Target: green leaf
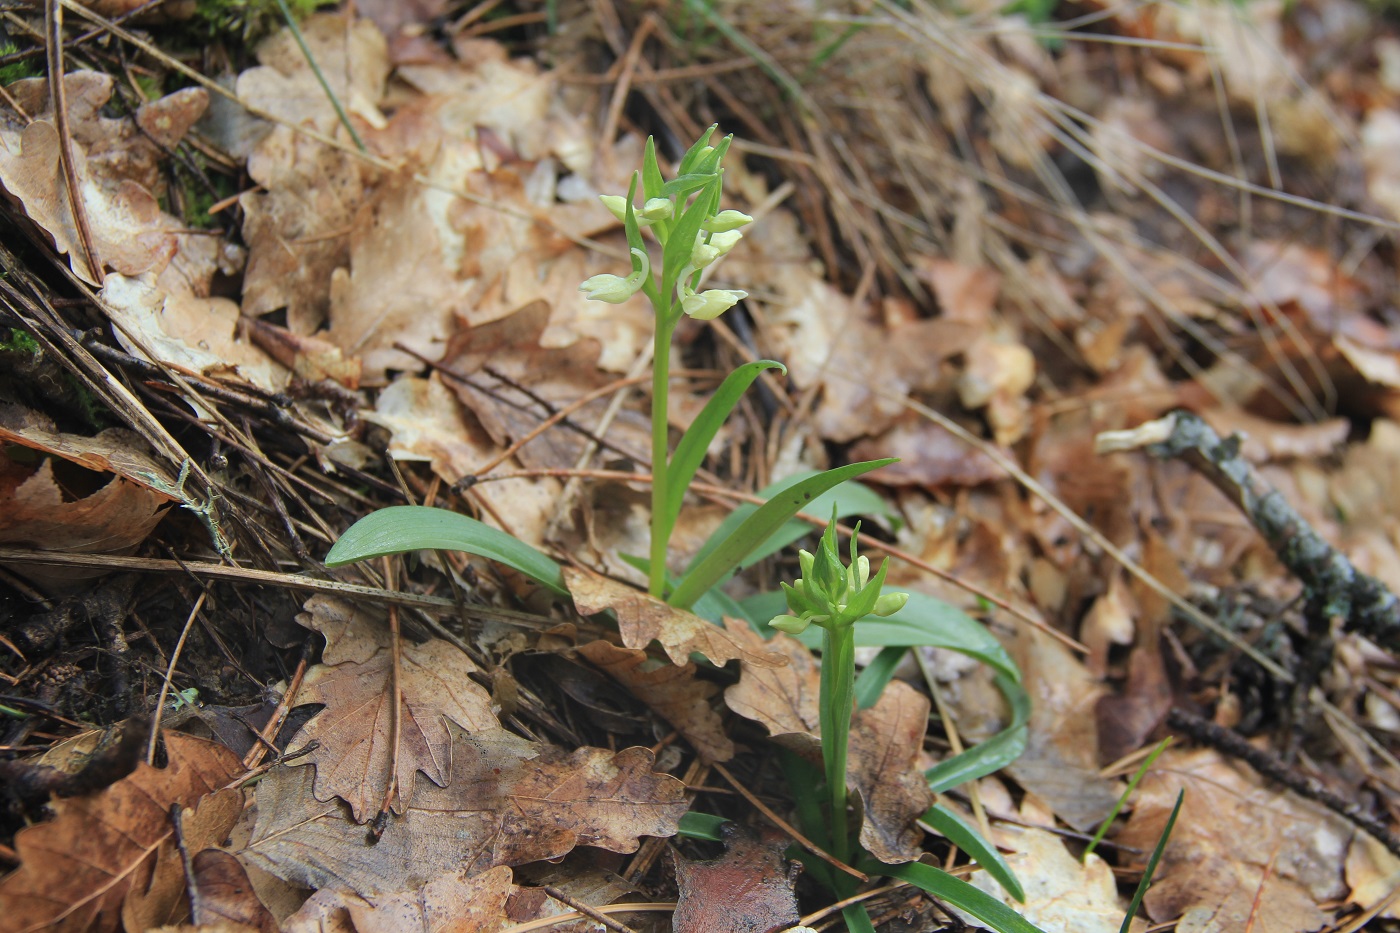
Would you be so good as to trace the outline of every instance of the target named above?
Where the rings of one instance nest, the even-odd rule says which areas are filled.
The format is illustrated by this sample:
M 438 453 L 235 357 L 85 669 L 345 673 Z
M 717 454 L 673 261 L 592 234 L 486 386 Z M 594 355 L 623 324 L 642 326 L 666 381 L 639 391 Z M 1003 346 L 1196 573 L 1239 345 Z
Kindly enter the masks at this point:
M 998 933 L 1044 933 L 1040 929 L 1002 902 L 976 887 L 937 868 L 917 862 L 889 865 L 864 859 L 858 867 L 869 874 L 881 874 L 908 882 L 922 889 L 941 901 L 964 911 L 986 924 Z
M 394 506 L 372 512 L 352 525 L 332 547 L 325 560 L 326 566 L 333 567 L 381 556 L 419 550 L 456 550 L 491 558 L 522 573 L 561 596 L 568 596 L 559 565 L 541 552 L 510 535 L 470 517 L 442 509 L 417 506 Z
M 718 176 L 713 172 L 706 172 L 681 175 L 665 183 L 661 190 L 660 197 L 674 197 L 679 196 L 683 198 L 693 192 L 704 188 L 708 185 Z
M 852 464 L 817 475 L 795 485 L 775 496 L 758 509 L 705 557 L 687 571 L 668 601 L 675 606 L 687 608 L 720 579 L 752 554 L 754 550 L 795 514 L 811 504 L 813 499 L 842 482 L 894 462 L 894 457 Z
M 663 265 L 662 298 L 667 301 L 674 300 L 673 293 L 678 283 L 677 277 L 688 263 L 704 222 L 709 219 L 706 196 L 702 193 L 680 216 L 663 249 Z M 718 175 L 711 175 L 705 184 L 718 186 L 720 182 Z
M 855 684 L 855 695 L 858 709 L 868 709 L 876 703 L 909 648 L 901 646 L 884 647 L 877 655 L 858 675 Z
M 942 793 L 954 787 L 990 774 L 1015 761 L 1025 750 L 1027 739 L 1027 725 L 1030 715 L 1030 698 L 1020 683 L 1004 674 L 998 674 L 994 682 L 1008 700 L 1013 712 L 1012 722 L 1007 728 L 986 741 L 936 765 L 924 773 L 933 793 Z
M 693 811 L 688 811 L 680 817 L 677 828 L 677 835 L 684 837 L 713 841 L 723 841 L 723 836 L 719 828 L 730 820 L 717 816 Z
M 846 924 L 848 933 L 877 933 L 864 903 L 855 903 L 842 908 L 842 917 Z
M 640 228 L 635 212 L 634 201 L 639 180 L 638 175 L 635 171 L 631 179 L 625 205 L 624 228 L 629 248 L 647 251 L 641 235 Z M 629 256 L 629 263 L 633 258 Z
M 884 618 L 869 616 L 855 623 L 856 646 L 861 647 L 904 647 L 925 646 L 946 648 L 964 654 L 992 667 L 1000 674 L 1019 684 L 1021 675 L 1014 661 L 984 625 L 950 604 L 923 593 L 912 591 L 904 608 L 893 615 Z M 741 602 L 745 616 L 765 638 L 773 633 L 763 626 L 770 618 L 787 610 L 782 593 L 764 592 L 747 598 Z M 820 634 L 804 632 L 796 637 L 812 650 L 820 647 Z
M 854 515 L 878 515 L 889 518 L 895 517 L 883 499 L 869 487 L 849 480 L 816 497 L 801 510 L 813 515 L 830 516 L 834 507 L 838 519 Z M 746 558 L 751 563 L 766 558 L 815 531 L 812 525 L 796 518 L 785 523 Z M 761 507 L 751 503 L 744 503 L 736 508 L 707 539 L 690 563 L 692 569 Z M 758 497 L 769 499 L 813 477 L 822 475 L 820 471 L 806 471 L 772 484 L 759 491 Z M 763 621 L 777 613 L 770 613 Z
M 1171 744 L 1173 737 L 1169 736 L 1158 743 L 1137 769 L 1107 817 L 1103 821 L 1080 857 L 1080 861 L 1084 862 L 1102 840 L 1107 831 L 1142 779 L 1165 749 Z
M 1151 884 L 1159 862 L 1164 851 L 1184 800 L 1184 787 L 1179 792 L 1172 812 L 1150 857 L 1141 880 L 1131 901 L 1120 928 L 1120 933 L 1127 933 L 1131 928 L 1131 921 L 1135 916 Z
M 920 819 L 942 836 L 963 850 L 1001 885 L 1003 889 L 1018 901 L 1024 903 L 1025 899 L 1024 892 L 1018 880 L 1002 856 L 993 845 L 983 838 L 978 831 L 963 820 L 957 814 L 940 804 L 935 804 Z
M 770 360 L 759 360 L 742 366 L 730 373 L 711 397 L 679 441 L 668 467 L 668 496 L 663 530 L 667 538 L 677 519 L 688 487 L 705 456 L 710 444 L 744 393 L 764 370 L 777 369 L 786 374 L 786 367 L 781 363 Z

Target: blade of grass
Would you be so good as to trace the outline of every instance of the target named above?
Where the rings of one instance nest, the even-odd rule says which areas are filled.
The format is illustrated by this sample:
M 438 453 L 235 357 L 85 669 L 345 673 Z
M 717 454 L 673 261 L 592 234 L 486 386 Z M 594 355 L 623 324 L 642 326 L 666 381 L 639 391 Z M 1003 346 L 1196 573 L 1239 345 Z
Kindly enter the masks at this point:
M 1173 809 L 1161 835 L 1149 859 L 1142 878 L 1136 890 L 1120 927 L 1120 933 L 1129 933 L 1132 919 L 1135 917 L 1148 890 L 1177 818 L 1184 799 L 1184 788 L 1179 793 Z
M 688 838 L 712 841 L 723 841 L 721 826 L 730 821 L 722 817 L 694 811 L 688 811 L 679 819 L 677 827 L 677 835 Z
M 965 852 L 1001 885 L 1004 890 L 1018 901 L 1024 903 L 1025 897 L 1023 889 L 1015 875 L 996 848 L 991 844 L 973 827 L 969 825 L 956 814 L 940 804 L 936 804 L 923 814 L 919 819 Z
M 334 567 L 365 559 L 416 550 L 456 550 L 490 558 L 524 574 L 560 596 L 568 596 L 559 565 L 541 552 L 508 534 L 470 517 L 442 509 L 419 506 L 393 506 L 373 512 L 356 522 L 334 544 L 325 560 L 327 566 Z
M 1040 929 L 1002 902 L 978 888 L 935 867 L 917 862 L 889 865 L 864 859 L 859 867 L 868 873 L 881 874 L 903 880 L 920 888 L 941 901 L 968 913 L 1000 933 L 1044 933 Z
M 1142 779 L 1161 754 L 1173 742 L 1173 737 L 1169 736 L 1160 742 L 1143 761 L 1130 780 L 1124 791 L 1085 849 L 1080 861 L 1084 863 L 1102 839 L 1125 804 Z
M 358 149 L 363 153 L 368 151 L 363 141 L 353 126 L 346 111 L 332 89 L 314 58 L 294 17 L 285 0 L 276 0 L 289 31 L 331 104 L 340 122 L 345 128 Z

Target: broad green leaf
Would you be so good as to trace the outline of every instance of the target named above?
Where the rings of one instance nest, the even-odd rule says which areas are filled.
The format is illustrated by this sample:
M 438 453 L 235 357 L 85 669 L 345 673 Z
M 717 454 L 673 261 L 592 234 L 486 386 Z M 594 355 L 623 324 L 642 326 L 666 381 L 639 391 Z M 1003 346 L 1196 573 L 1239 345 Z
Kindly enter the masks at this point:
M 1000 673 L 995 679 L 996 684 L 1008 701 L 1012 709 L 1012 721 L 1007 728 L 986 741 L 936 765 L 924 772 L 930 788 L 935 793 L 942 793 L 952 788 L 995 772 L 1016 760 L 1025 750 L 1027 739 L 1027 725 L 1030 715 L 1030 698 L 1020 683 Z
M 907 605 L 894 615 L 883 618 L 869 616 L 855 623 L 855 638 L 857 647 L 904 647 L 923 646 L 947 648 L 969 656 L 992 667 L 1001 674 L 1019 683 L 1021 673 L 1006 651 L 984 625 L 950 604 L 923 593 L 911 590 Z M 760 633 L 769 638 L 773 633 L 765 623 L 774 616 L 786 612 L 786 603 L 781 592 L 764 592 L 742 600 L 745 615 Z M 811 650 L 820 648 L 820 631 L 809 629 L 796 637 Z
M 890 518 L 895 517 L 881 497 L 867 486 L 849 480 L 814 498 L 800 510 L 809 514 L 829 518 L 834 507 L 838 518 L 860 515 L 878 515 Z M 749 555 L 748 562 L 755 562 L 776 553 L 799 539 L 816 532 L 813 526 L 802 520 L 794 519 L 785 523 Z M 692 560 L 690 566 L 694 567 L 761 507 L 749 502 L 737 507 L 710 536 Z M 812 477 L 822 475 L 818 470 L 794 475 L 760 490 L 758 497 L 769 499 Z
M 981 836 L 979 832 L 960 818 L 957 814 L 940 804 L 934 804 L 920 819 L 942 836 L 963 850 L 998 882 L 1004 890 L 1018 901 L 1024 903 L 1025 899 L 1024 892 L 1017 878 L 996 848 Z
M 877 933 L 864 903 L 855 903 L 842 908 L 842 917 L 846 924 L 848 933 Z
M 677 835 L 684 837 L 714 841 L 724 841 L 720 828 L 730 820 L 717 816 L 693 811 L 689 811 L 681 816 L 677 826 Z
M 864 859 L 858 867 L 869 874 L 881 874 L 908 882 L 924 890 L 939 900 L 972 915 L 999 933 L 1044 933 L 1040 929 L 998 899 L 966 882 L 935 867 L 917 862 L 889 865 Z
M 372 512 L 352 525 L 332 547 L 325 560 L 327 566 L 333 567 L 380 556 L 418 550 L 451 550 L 462 551 L 495 560 L 524 574 L 560 596 L 568 596 L 559 565 L 541 552 L 508 534 L 470 517 L 442 509 L 417 506 L 394 506 Z
M 876 703 L 895 671 L 909 649 L 901 646 L 884 647 L 871 662 L 857 676 L 855 684 L 855 696 L 858 710 L 868 709 Z
M 893 457 L 879 460 L 851 464 L 818 475 L 795 485 L 771 498 L 706 556 L 687 571 L 667 602 L 679 607 L 688 608 L 706 591 L 752 554 L 755 548 L 768 538 L 795 514 L 811 504 L 816 497 L 844 481 L 894 462 Z
M 1131 921 L 1136 915 L 1153 880 L 1157 867 L 1173 829 L 1184 799 L 1184 787 L 1179 792 L 1172 812 L 1152 853 L 1120 927 L 1120 933 L 1128 933 L 1131 928 Z
M 730 373 L 711 397 L 679 441 L 667 470 L 668 484 L 668 495 L 663 536 L 669 538 L 669 532 L 676 522 L 688 487 L 705 456 L 712 441 L 744 393 L 763 371 L 770 369 L 787 370 L 783 364 L 770 360 L 759 360 L 742 366 Z

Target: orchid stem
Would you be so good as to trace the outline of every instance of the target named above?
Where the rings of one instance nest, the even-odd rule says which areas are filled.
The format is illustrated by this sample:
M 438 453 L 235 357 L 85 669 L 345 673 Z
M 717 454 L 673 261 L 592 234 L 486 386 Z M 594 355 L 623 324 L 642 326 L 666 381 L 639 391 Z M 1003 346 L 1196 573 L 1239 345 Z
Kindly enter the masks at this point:
M 670 526 L 667 504 L 669 493 L 669 433 L 668 408 L 670 347 L 676 321 L 657 303 L 654 342 L 652 394 L 652 457 L 651 534 L 649 568 L 649 593 L 659 599 L 665 598 L 666 562 Z
M 849 730 L 852 722 L 854 695 L 854 634 L 853 625 L 838 625 L 823 629 L 823 647 L 820 690 L 820 729 L 826 778 L 831 804 L 832 854 L 843 862 L 849 861 L 851 853 L 848 835 L 846 774 Z

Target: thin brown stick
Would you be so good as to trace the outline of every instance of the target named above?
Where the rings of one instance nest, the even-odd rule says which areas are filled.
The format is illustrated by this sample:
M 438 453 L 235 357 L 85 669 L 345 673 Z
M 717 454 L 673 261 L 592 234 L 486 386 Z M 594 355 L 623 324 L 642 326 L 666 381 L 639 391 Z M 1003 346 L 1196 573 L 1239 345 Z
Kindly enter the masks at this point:
M 571 907 L 581 914 L 603 925 L 616 933 L 636 933 L 636 931 L 618 921 L 613 920 L 598 910 L 574 898 L 555 887 L 546 885 L 543 889 L 552 898 Z
M 715 762 L 711 766 L 748 802 L 766 818 L 805 849 L 828 863 L 838 870 L 855 878 L 862 882 L 869 882 L 869 876 L 842 862 L 818 846 L 777 814 L 737 780 L 722 764 Z
M 303 681 L 308 665 L 305 649 L 287 689 L 283 694 L 273 714 L 258 736 L 258 741 L 249 751 L 242 762 L 245 769 L 251 770 L 259 766 L 270 748 L 275 748 L 274 743 L 277 735 L 285 721 Z
M 59 139 L 60 159 L 75 227 L 85 263 L 90 271 L 90 281 L 101 282 L 102 273 L 79 183 L 67 111 L 64 78 L 63 37 L 63 0 L 45 0 L 45 37 L 51 102 L 54 110 L 54 121 Z
M 148 765 L 154 765 L 154 757 L 159 738 L 160 725 L 173 676 L 185 643 L 195 621 L 207 598 L 208 590 L 202 590 L 189 614 L 171 655 L 163 681 L 154 713 L 146 750 L 146 761 Z

